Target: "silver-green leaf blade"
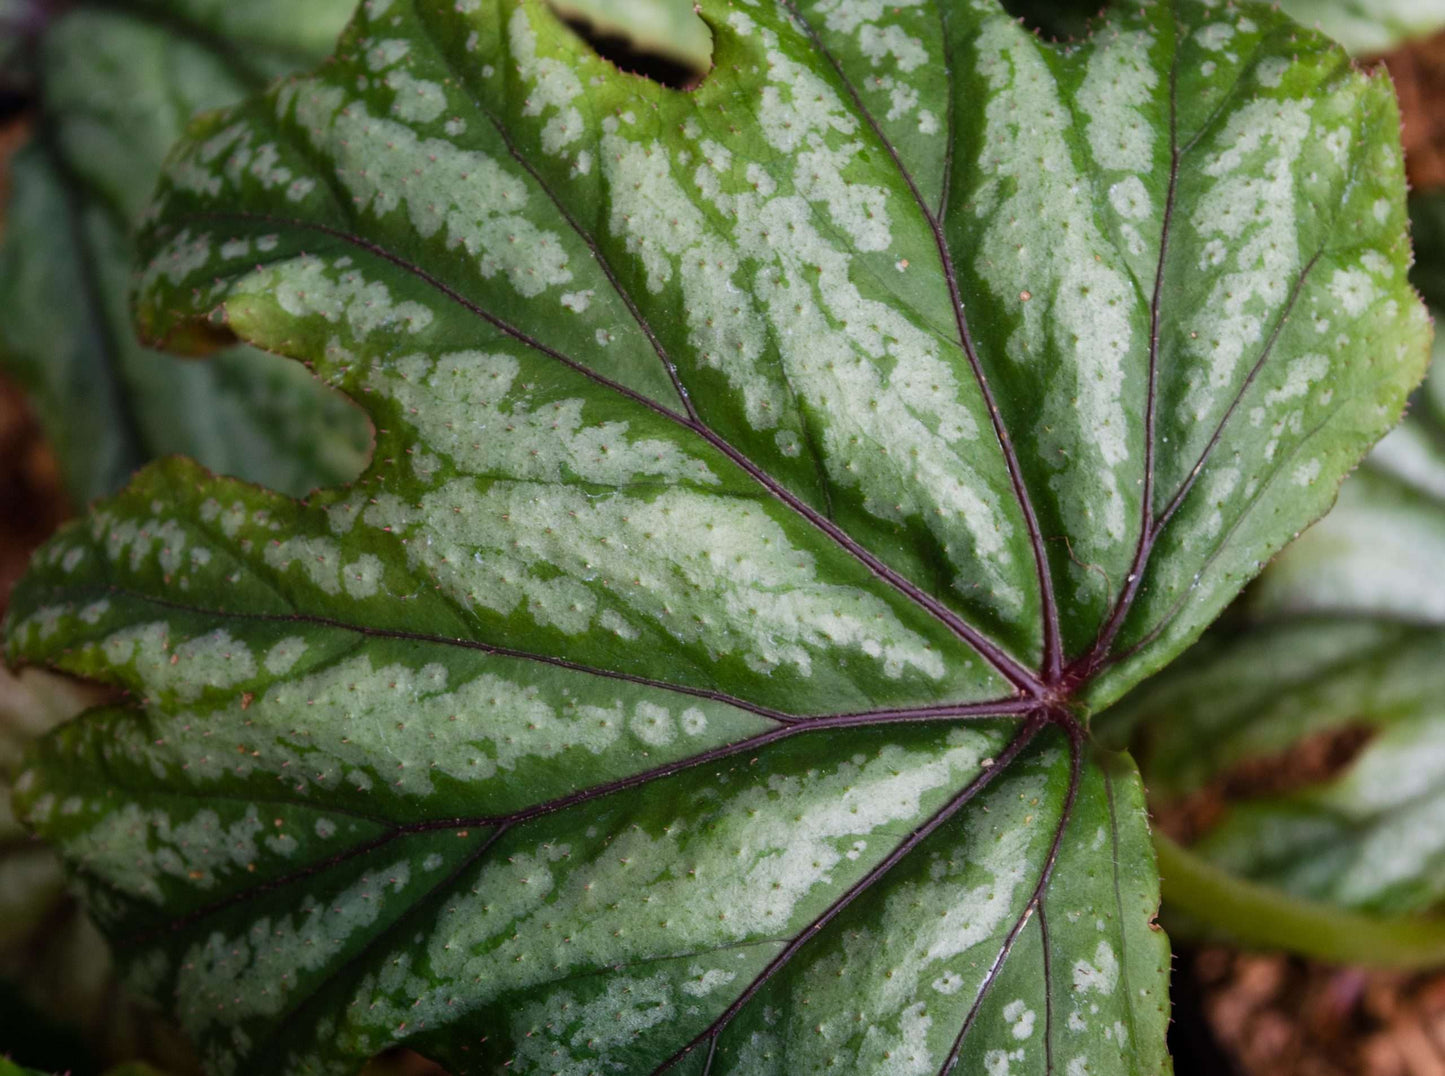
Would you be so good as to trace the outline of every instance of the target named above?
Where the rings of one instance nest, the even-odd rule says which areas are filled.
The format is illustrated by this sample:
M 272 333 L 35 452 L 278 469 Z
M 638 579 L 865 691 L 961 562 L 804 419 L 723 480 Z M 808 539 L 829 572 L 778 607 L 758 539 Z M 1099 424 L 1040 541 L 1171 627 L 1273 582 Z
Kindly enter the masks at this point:
M 1293 531 L 1323 511 L 1343 474 L 1394 419 L 1423 365 L 1427 323 L 1404 277 L 1408 255 L 1395 112 L 1388 85 L 1274 13 L 1155 3 L 1120 14 L 1077 47 L 1042 44 L 992 4 L 701 6 L 713 40 L 713 72 L 687 93 L 618 72 L 540 3 L 368 2 L 330 65 L 200 126 L 172 159 L 149 232 L 138 309 L 147 332 L 181 342 L 215 326 L 302 361 L 369 410 L 378 430 L 374 465 L 357 485 L 295 502 L 165 464 L 52 543 L 19 593 L 9 632 L 11 654 L 118 683 L 135 701 L 51 741 L 24 795 L 32 819 L 89 853 L 111 931 L 133 938 L 137 983 L 184 1009 L 213 1065 L 337 1071 L 392 1041 L 414 1044 L 460 1071 L 796 1072 L 801 1070 L 1163 1073 L 1165 940 L 1151 925 L 1157 880 L 1133 771 L 1088 744 L 1086 715 L 1176 654 Z M 112 745 L 138 802 L 56 798 Z M 237 833 L 242 860 L 186 862 L 180 830 Z M 141 798 L 160 787 L 176 804 L 149 818 Z M 262 802 L 284 805 L 261 840 Z

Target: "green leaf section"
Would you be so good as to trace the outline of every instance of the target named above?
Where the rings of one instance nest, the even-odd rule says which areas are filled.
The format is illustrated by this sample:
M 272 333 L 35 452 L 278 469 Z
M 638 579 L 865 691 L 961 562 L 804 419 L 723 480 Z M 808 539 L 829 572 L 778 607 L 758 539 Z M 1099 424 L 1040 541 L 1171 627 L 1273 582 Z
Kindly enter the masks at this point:
M 117 489 L 147 460 L 172 453 L 191 455 L 213 469 L 295 493 L 350 478 L 361 468 L 369 440 L 364 418 L 296 366 L 247 348 L 230 348 L 203 365 L 148 351 L 136 341 L 128 306 L 134 255 L 131 236 L 156 182 L 164 155 L 195 112 L 232 103 L 279 74 L 324 57 L 352 8 L 350 0 L 222 4 L 204 0 L 134 1 L 122 5 L 73 4 L 61 15 L 27 7 L 0 31 L 39 73 L 34 139 L 14 159 L 0 266 L 0 300 L 7 313 L 0 330 L 0 364 L 24 385 L 59 456 L 70 495 L 80 504 Z
M 45 1074 L 39 1073 L 31 1069 L 22 1068 L 4 1057 L 0 1057 L 0 1076 L 45 1076 Z
M 1440 381 L 1445 362 L 1437 361 L 1405 422 L 1378 446 L 1362 470 L 1344 485 L 1337 507 L 1289 548 L 1257 582 L 1244 607 L 1240 623 L 1193 649 L 1175 668 L 1131 696 L 1108 722 L 1140 729 L 1149 746 L 1143 758 L 1152 794 L 1159 803 L 1179 799 L 1245 764 L 1280 758 L 1303 741 L 1357 729 L 1369 739 L 1340 772 L 1285 793 L 1238 801 L 1194 850 L 1222 868 L 1299 896 L 1378 914 L 1398 915 L 1434 908 L 1445 898 L 1445 843 L 1439 839 L 1441 814 L 1445 809 L 1445 770 L 1437 761 L 1444 738 L 1445 612 L 1438 583 L 1445 568 L 1445 410 Z
M 56 850 L 31 837 L 11 812 L 11 787 L 26 749 L 47 732 L 102 700 L 107 693 L 87 684 L 38 669 L 28 669 L 15 676 L 0 670 L 0 1048 L 31 1064 L 59 1071 L 98 1073 L 105 1065 L 142 1056 L 165 1063 L 167 1070 L 181 1076 L 197 1071 L 182 1040 L 151 1004 L 122 995 L 107 944 L 67 886 L 63 864 Z
M 1438 917 L 1393 916 L 1343 910 L 1337 903 L 1317 901 L 1242 877 L 1162 835 L 1155 835 L 1161 875 L 1168 880 L 1168 916 L 1173 930 L 1181 923 L 1201 936 L 1230 945 L 1286 950 L 1329 963 L 1413 971 L 1436 970 L 1445 958 L 1445 921 Z
M 1329 622 L 1306 618 L 1283 625 L 1261 627 L 1191 653 L 1188 667 L 1126 706 L 1147 717 L 1146 773 L 1155 803 L 1167 803 L 1246 763 L 1282 758 L 1303 739 L 1351 729 L 1367 730 L 1372 738 L 1341 773 L 1294 791 L 1237 801 L 1195 849 L 1223 868 L 1301 896 L 1371 912 L 1395 914 L 1428 909 L 1445 896 L 1439 821 L 1445 774 L 1435 761 L 1445 726 L 1439 707 L 1445 644 L 1439 631 L 1377 621 Z
M 189 344 L 217 328 L 299 360 L 368 409 L 378 431 L 374 462 L 358 484 L 297 501 L 166 460 L 55 538 L 15 594 L 7 653 L 124 688 L 127 698 L 50 735 L 34 753 L 18 799 L 28 821 L 64 849 L 138 988 L 175 1010 L 214 1071 L 340 1072 L 399 1042 L 459 1072 L 798 1073 L 1165 1073 L 1167 942 L 1152 924 L 1158 886 L 1137 774 L 1089 742 L 1087 716 L 1178 653 L 1290 535 L 1325 509 L 1343 475 L 1392 421 L 1424 367 L 1428 325 L 1410 286 L 1398 120 L 1387 82 L 1354 71 L 1341 51 L 1264 8 L 1228 13 L 1190 2 L 1131 7 L 1079 46 L 1045 44 L 992 3 L 702 5 L 715 66 L 689 93 L 619 72 L 538 1 L 368 0 L 329 65 L 199 125 L 171 159 L 144 242 L 139 316 L 150 335 Z

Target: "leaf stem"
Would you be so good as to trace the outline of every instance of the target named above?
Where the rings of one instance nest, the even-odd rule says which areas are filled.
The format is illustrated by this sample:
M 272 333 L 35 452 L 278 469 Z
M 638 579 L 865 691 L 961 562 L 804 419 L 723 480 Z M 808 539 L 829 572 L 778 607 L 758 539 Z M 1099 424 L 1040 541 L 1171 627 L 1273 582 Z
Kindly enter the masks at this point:
M 1445 918 L 1411 916 L 1389 917 L 1356 912 L 1320 901 L 1291 895 L 1277 888 L 1250 881 L 1224 869 L 1157 832 L 1154 837 L 1165 905 L 1227 935 L 1229 940 L 1249 948 L 1280 949 L 1331 963 L 1404 970 L 1445 966 Z

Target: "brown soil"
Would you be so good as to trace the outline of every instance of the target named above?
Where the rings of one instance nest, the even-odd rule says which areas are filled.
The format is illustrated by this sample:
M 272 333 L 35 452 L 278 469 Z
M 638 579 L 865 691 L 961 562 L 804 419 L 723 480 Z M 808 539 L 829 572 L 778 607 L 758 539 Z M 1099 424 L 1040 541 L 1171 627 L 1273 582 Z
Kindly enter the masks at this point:
M 1445 78 L 1445 31 L 1432 37 L 1409 44 L 1383 57 L 1395 83 L 1401 107 L 1408 176 L 1413 186 L 1421 189 L 1445 184 Z
M 58 466 L 20 392 L 12 383 L 0 378 L 0 520 L 5 521 L 0 527 L 0 614 L 4 611 L 11 590 L 23 571 L 30 554 L 69 515 L 69 507 L 60 483 Z
M 1407 975 L 1331 967 L 1283 956 L 1241 954 L 1224 948 L 1198 952 L 1189 971 L 1202 987 L 1204 1013 L 1220 1045 L 1246 1076 L 1445 1076 L 1445 974 Z M 1179 1058 L 1181 1071 L 1186 1071 L 1187 1059 Z

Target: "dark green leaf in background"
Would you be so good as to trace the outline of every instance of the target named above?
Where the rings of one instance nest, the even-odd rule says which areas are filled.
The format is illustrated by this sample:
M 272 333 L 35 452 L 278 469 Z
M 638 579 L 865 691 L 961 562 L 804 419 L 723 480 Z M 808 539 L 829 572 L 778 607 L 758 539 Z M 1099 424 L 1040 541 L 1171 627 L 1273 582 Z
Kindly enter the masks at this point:
M 195 112 L 232 103 L 281 74 L 324 57 L 354 6 L 351 0 L 268 0 L 233 4 L 194 0 L 134 0 L 124 4 L 24 5 L 0 11 L 0 41 L 34 72 L 32 138 L 13 160 L 0 266 L 0 366 L 25 386 L 61 461 L 68 490 L 77 504 L 116 490 L 144 462 L 171 453 L 189 454 L 211 468 L 297 494 L 353 476 L 363 463 L 368 437 L 363 417 L 312 381 L 301 368 L 250 349 L 230 348 L 205 365 L 168 357 L 139 346 L 132 328 L 128 301 L 133 263 L 131 233 L 152 192 L 164 155 Z
M 619 72 L 539 2 L 368 0 L 331 64 L 199 126 L 172 159 L 147 234 L 139 314 L 149 334 L 183 344 L 217 328 L 307 363 L 372 414 L 378 447 L 362 482 L 298 502 L 170 461 L 153 467 L 42 551 L 9 616 L 9 656 L 104 680 L 131 693 L 45 739 L 21 783 L 25 817 L 65 851 L 137 987 L 173 1008 L 215 1072 L 341 1072 L 401 1041 L 459 1072 L 764 1073 L 1156 1074 L 1166 1072 L 1167 961 L 1141 789 L 1131 763 L 1088 742 L 1087 717 L 1184 649 L 1271 554 L 1330 504 L 1341 478 L 1391 423 L 1423 370 L 1429 327 L 1410 287 L 1397 113 L 1388 83 L 1269 9 L 1186 3 L 1131 6 L 1078 46 L 1046 44 L 992 3 L 702 5 L 713 69 L 689 92 Z
M 1431 190 L 1416 194 L 1411 200 L 1411 225 L 1417 259 L 1412 278 L 1428 303 L 1437 308 L 1445 308 L 1445 190 Z
M 1284 793 L 1259 794 L 1233 805 L 1196 849 L 1221 866 L 1291 893 L 1363 911 L 1394 915 L 1431 910 L 1445 897 L 1445 764 L 1445 607 L 1439 582 L 1445 575 L 1445 399 L 1440 390 L 1445 363 L 1438 360 L 1406 420 L 1377 447 L 1364 468 L 1345 483 L 1337 507 L 1293 544 L 1261 577 L 1235 620 L 1129 699 L 1107 718 L 1111 727 L 1141 727 L 1151 796 L 1161 805 L 1180 800 L 1248 763 L 1266 764 L 1311 739 L 1353 733 L 1362 744 L 1339 770 Z

